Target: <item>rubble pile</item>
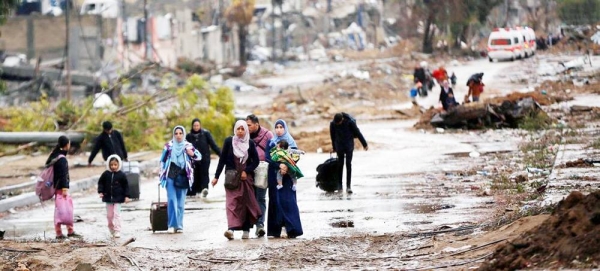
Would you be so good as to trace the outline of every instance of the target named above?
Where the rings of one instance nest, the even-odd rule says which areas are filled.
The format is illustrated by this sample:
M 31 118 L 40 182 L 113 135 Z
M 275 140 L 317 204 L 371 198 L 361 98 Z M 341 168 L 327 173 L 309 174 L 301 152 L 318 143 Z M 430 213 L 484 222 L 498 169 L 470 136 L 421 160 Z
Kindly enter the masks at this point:
M 538 227 L 499 247 L 491 257 L 481 266 L 479 270 L 512 270 L 526 268 L 587 268 L 596 267 L 600 259 L 600 191 L 593 192 L 586 196 L 579 192 L 575 191 L 559 203 L 549 218 Z
M 402 114 L 391 109 L 386 110 L 382 107 L 386 105 L 391 105 L 403 102 L 407 102 L 409 98 L 407 92 L 411 82 L 399 75 L 404 68 L 398 63 L 372 63 L 353 70 L 344 71 L 324 80 L 323 84 L 306 90 L 294 89 L 285 89 L 274 101 L 271 107 L 267 109 L 264 113 L 295 121 L 303 121 L 299 119 L 330 119 L 336 112 L 347 111 L 354 115 L 364 114 L 378 118 L 395 119 L 405 118 Z M 266 110 L 264 108 L 257 111 Z
M 512 93 L 503 97 L 497 97 L 476 103 L 468 103 L 457 106 L 445 112 L 440 109 L 432 108 L 428 110 L 422 115 L 420 120 L 414 127 L 420 129 L 436 127 L 461 128 L 476 128 L 489 127 L 496 128 L 507 127 L 516 128 L 525 117 L 545 113 L 540 107 L 540 105 L 549 105 L 570 99 L 563 95 L 553 96 L 543 92 L 534 91 L 526 93 Z
M 398 57 L 410 56 L 410 53 L 418 51 L 420 49 L 414 44 L 420 44 L 411 40 L 406 39 L 400 41 L 395 45 L 384 50 L 376 49 L 366 49 L 361 51 L 353 50 L 330 50 L 329 53 L 335 60 L 335 56 L 340 56 L 346 59 L 352 60 L 373 59 L 381 58 Z
M 558 167 L 556 168 L 561 168 L 586 167 L 594 167 L 593 163 L 592 163 L 581 158 L 578 159 L 573 161 L 568 161 L 563 165 L 556 166 Z

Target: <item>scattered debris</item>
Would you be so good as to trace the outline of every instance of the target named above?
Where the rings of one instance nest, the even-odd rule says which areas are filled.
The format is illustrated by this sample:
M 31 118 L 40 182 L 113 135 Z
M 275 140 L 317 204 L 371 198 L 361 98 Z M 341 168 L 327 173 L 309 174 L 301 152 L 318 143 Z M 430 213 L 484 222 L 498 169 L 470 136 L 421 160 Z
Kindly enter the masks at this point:
M 126 246 L 130 244 L 131 243 L 135 242 L 136 240 L 136 238 L 134 237 L 132 237 L 130 238 L 120 246 Z

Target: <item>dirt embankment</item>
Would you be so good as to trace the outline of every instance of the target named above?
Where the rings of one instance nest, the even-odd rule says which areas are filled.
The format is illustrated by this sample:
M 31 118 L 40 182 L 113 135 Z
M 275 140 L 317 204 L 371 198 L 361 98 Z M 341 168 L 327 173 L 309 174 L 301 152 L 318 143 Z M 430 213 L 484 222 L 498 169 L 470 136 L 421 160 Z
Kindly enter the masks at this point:
M 597 268 L 600 261 L 600 190 L 585 196 L 579 192 L 573 192 L 565 199 L 560 202 L 549 218 L 538 227 L 525 233 L 512 241 L 498 248 L 490 260 L 482 266 L 479 270 L 512 270 L 526 268 Z

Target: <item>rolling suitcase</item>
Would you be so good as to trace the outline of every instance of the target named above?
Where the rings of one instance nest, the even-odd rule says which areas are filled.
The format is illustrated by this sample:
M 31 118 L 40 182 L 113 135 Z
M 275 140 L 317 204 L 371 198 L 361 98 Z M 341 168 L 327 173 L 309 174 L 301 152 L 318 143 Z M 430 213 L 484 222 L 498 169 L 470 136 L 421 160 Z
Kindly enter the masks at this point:
M 128 181 L 129 187 L 130 199 L 140 199 L 140 171 L 139 162 L 135 161 L 129 161 L 127 162 L 123 162 L 123 166 L 122 170 L 126 175 Z
M 319 165 L 316 169 L 318 173 L 316 179 L 316 186 L 324 191 L 329 192 L 333 192 L 338 189 L 338 159 L 334 157 L 331 157 L 323 163 Z
M 150 214 L 150 218 L 151 228 L 153 232 L 160 231 L 166 231 L 168 228 L 168 219 L 167 206 L 167 202 L 160 202 L 160 183 L 158 187 L 159 192 L 158 197 L 158 202 L 152 202 L 151 207 Z

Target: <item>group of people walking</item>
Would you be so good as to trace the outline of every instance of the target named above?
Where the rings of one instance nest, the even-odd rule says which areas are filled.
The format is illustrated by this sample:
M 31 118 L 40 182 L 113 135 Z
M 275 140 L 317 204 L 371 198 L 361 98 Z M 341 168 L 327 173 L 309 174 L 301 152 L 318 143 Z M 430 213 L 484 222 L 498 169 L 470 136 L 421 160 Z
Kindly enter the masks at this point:
M 303 152 L 299 149 L 284 120 L 276 120 L 273 132 L 261 126 L 258 117 L 249 114 L 245 120 L 239 120 L 235 123 L 232 136 L 226 138 L 221 149 L 217 146 L 210 132 L 202 128 L 200 119 L 193 119 L 189 135 L 183 126 L 176 126 L 172 131 L 172 139 L 164 145 L 160 160 L 159 185 L 167 190 L 167 198 L 168 233 L 183 233 L 183 220 L 186 197 L 200 195 L 206 197 L 209 187 L 210 149 L 220 157 L 212 183 L 213 188 L 217 184 L 222 173 L 225 172 L 226 206 L 227 228 L 223 235 L 231 241 L 234 237 L 234 231 L 242 231 L 242 239 L 250 239 L 250 229 L 255 226 L 255 236 L 260 237 L 267 236 L 283 238 L 293 238 L 303 235 L 303 230 L 296 198 L 297 186 L 297 179 L 303 176 L 296 163 Z M 98 182 L 98 195 L 106 205 L 109 232 L 114 237 L 119 239 L 121 227 L 120 214 L 121 204 L 130 201 L 128 179 L 121 170 L 123 161 L 127 160 L 127 153 L 122 135 L 112 128 L 111 122 L 103 122 L 103 131 L 97 138 L 88 162 L 90 166 L 96 154 L 101 150 L 107 169 L 101 176 Z M 344 113 L 337 113 L 330 125 L 333 151 L 339 156 L 339 191 L 342 191 L 342 174 L 344 163 L 347 169 L 346 193 L 351 193 L 351 166 L 354 138 L 358 138 L 366 151 L 368 147 L 353 118 Z M 70 140 L 65 136 L 61 136 L 46 163 L 47 168 L 52 166 L 55 172 L 53 181 L 56 186 L 56 199 L 69 199 L 69 207 L 72 213 L 73 206 L 68 194 L 69 184 L 69 171 L 66 156 L 70 146 Z M 57 238 L 82 237 L 74 231 L 72 223 L 64 223 L 57 220 L 55 214 L 55 226 Z M 268 189 L 254 186 L 255 172 L 260 163 L 267 163 L 267 173 Z M 67 225 L 67 237 L 62 234 L 61 225 Z M 269 196 L 268 206 L 266 199 L 267 190 Z M 267 224 L 265 230 L 265 217 Z M 55 209 L 59 210 L 58 204 Z
M 430 73 L 427 68 L 427 64 L 424 60 L 423 62 L 416 64 L 413 75 L 414 81 L 414 85 L 410 92 L 410 96 L 414 105 L 416 105 L 416 99 L 417 95 L 423 96 L 427 96 L 427 92 L 431 91 L 434 85 L 435 80 L 440 86 L 439 102 L 442 106 L 443 110 L 447 111 L 460 104 L 459 103 L 455 96 L 453 88 L 456 86 L 457 78 L 455 74 L 448 75 L 446 69 L 442 66 Z M 463 103 L 476 102 L 480 101 L 480 95 L 483 93 L 485 84 L 482 81 L 483 73 L 475 73 L 467 81 L 468 92 L 463 99 Z

